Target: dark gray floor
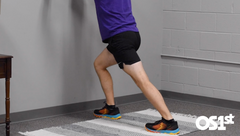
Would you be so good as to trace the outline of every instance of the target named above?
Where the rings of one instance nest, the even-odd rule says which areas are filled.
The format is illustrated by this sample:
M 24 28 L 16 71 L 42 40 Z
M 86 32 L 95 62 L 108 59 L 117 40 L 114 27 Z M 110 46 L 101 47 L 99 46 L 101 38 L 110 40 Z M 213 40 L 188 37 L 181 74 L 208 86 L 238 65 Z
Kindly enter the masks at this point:
M 194 115 L 201 116 L 211 116 L 215 115 L 219 116 L 223 115 L 224 116 L 228 115 L 231 113 L 236 117 L 232 120 L 234 120 L 235 124 L 231 125 L 226 125 L 226 131 L 208 131 L 210 130 L 203 131 L 199 131 L 185 135 L 186 136 L 240 136 L 240 111 L 238 110 L 224 108 L 220 107 L 216 107 L 207 105 L 193 103 L 176 100 L 166 98 L 165 101 L 171 112 L 174 112 Z M 14 123 L 14 121 L 11 125 L 11 136 L 22 136 L 17 132 L 21 131 L 21 132 L 37 130 L 38 129 L 67 124 L 87 120 L 95 118 L 94 117 L 92 113 L 92 110 L 87 110 L 89 111 L 80 112 L 64 115 L 29 121 Z M 151 104 L 147 101 L 139 101 L 141 102 L 129 103 L 131 104 L 118 105 L 122 114 L 124 113 L 147 109 L 148 108 L 153 108 Z M 0 128 L 0 136 L 5 136 L 5 126 L 1 125 Z

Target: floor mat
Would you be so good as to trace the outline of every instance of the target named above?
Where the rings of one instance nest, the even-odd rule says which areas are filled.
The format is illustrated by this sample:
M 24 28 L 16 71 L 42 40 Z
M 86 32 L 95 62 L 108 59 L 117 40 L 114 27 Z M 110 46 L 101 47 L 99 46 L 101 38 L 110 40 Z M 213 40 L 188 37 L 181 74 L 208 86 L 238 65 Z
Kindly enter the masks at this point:
M 144 127 L 146 123 L 154 122 L 157 120 L 161 119 L 161 117 L 157 110 L 151 109 L 147 109 L 145 110 L 128 113 L 123 114 L 121 119 L 117 120 L 113 120 L 109 119 L 101 118 L 79 122 L 71 124 L 66 124 L 66 125 L 48 128 L 27 132 L 18 132 L 21 134 L 27 136 L 170 136 L 167 134 L 163 134 L 147 132 Z M 180 131 L 179 136 L 182 135 L 193 132 L 198 130 L 196 127 L 195 122 L 197 117 L 196 116 L 177 113 L 172 113 L 172 115 L 177 122 L 178 120 L 178 123 Z

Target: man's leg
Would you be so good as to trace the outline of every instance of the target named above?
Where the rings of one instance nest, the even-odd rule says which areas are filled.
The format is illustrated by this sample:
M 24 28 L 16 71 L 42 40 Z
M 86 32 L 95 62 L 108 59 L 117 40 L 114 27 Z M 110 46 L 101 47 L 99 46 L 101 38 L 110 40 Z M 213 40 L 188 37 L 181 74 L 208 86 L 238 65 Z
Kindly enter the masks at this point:
M 110 74 L 107 69 L 109 67 L 113 65 L 117 64 L 117 63 L 113 55 L 105 48 L 101 53 L 96 59 L 94 63 L 94 67 L 98 76 L 103 90 L 106 98 L 106 103 L 109 105 L 115 105 L 114 99 L 113 84 L 112 78 Z
M 142 91 L 143 93 L 146 97 L 159 112 L 162 116 L 164 118 L 167 120 L 169 120 L 173 119 L 173 118 L 170 113 L 168 108 L 167 107 L 161 94 L 154 85 L 150 82 L 148 77 L 142 65 L 142 61 L 135 63 L 131 65 L 125 65 L 124 63 L 124 71 L 129 75 L 130 75 L 137 85 Z

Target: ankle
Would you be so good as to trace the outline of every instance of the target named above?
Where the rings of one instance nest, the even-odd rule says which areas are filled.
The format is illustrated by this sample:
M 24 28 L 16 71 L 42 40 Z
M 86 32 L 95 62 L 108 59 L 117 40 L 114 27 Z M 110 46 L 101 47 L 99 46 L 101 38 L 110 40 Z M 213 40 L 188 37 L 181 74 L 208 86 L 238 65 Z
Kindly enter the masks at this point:
M 104 102 L 109 106 L 115 106 L 115 103 L 113 102 L 106 102 L 108 101 Z
M 173 117 L 172 119 L 166 119 L 162 117 L 162 121 L 163 120 L 168 123 L 170 123 L 174 122 L 174 121 Z
M 115 109 L 115 105 L 109 105 L 106 103 L 108 109 Z

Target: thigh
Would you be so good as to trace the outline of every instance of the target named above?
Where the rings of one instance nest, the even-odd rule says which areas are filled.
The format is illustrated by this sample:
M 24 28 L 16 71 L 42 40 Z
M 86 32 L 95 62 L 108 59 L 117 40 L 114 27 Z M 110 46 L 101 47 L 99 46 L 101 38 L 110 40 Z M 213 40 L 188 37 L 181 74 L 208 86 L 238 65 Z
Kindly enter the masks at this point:
M 137 83 L 145 82 L 149 80 L 147 75 L 144 69 L 141 61 L 137 62 L 131 65 L 125 65 L 124 63 L 124 69 L 123 69 L 128 75 L 132 77 L 133 80 Z
M 105 68 L 109 67 L 113 65 L 117 64 L 117 63 L 113 55 L 111 54 L 113 53 L 111 53 L 105 48 L 96 59 L 95 61 L 95 65 L 96 63 L 97 65 L 102 67 Z

